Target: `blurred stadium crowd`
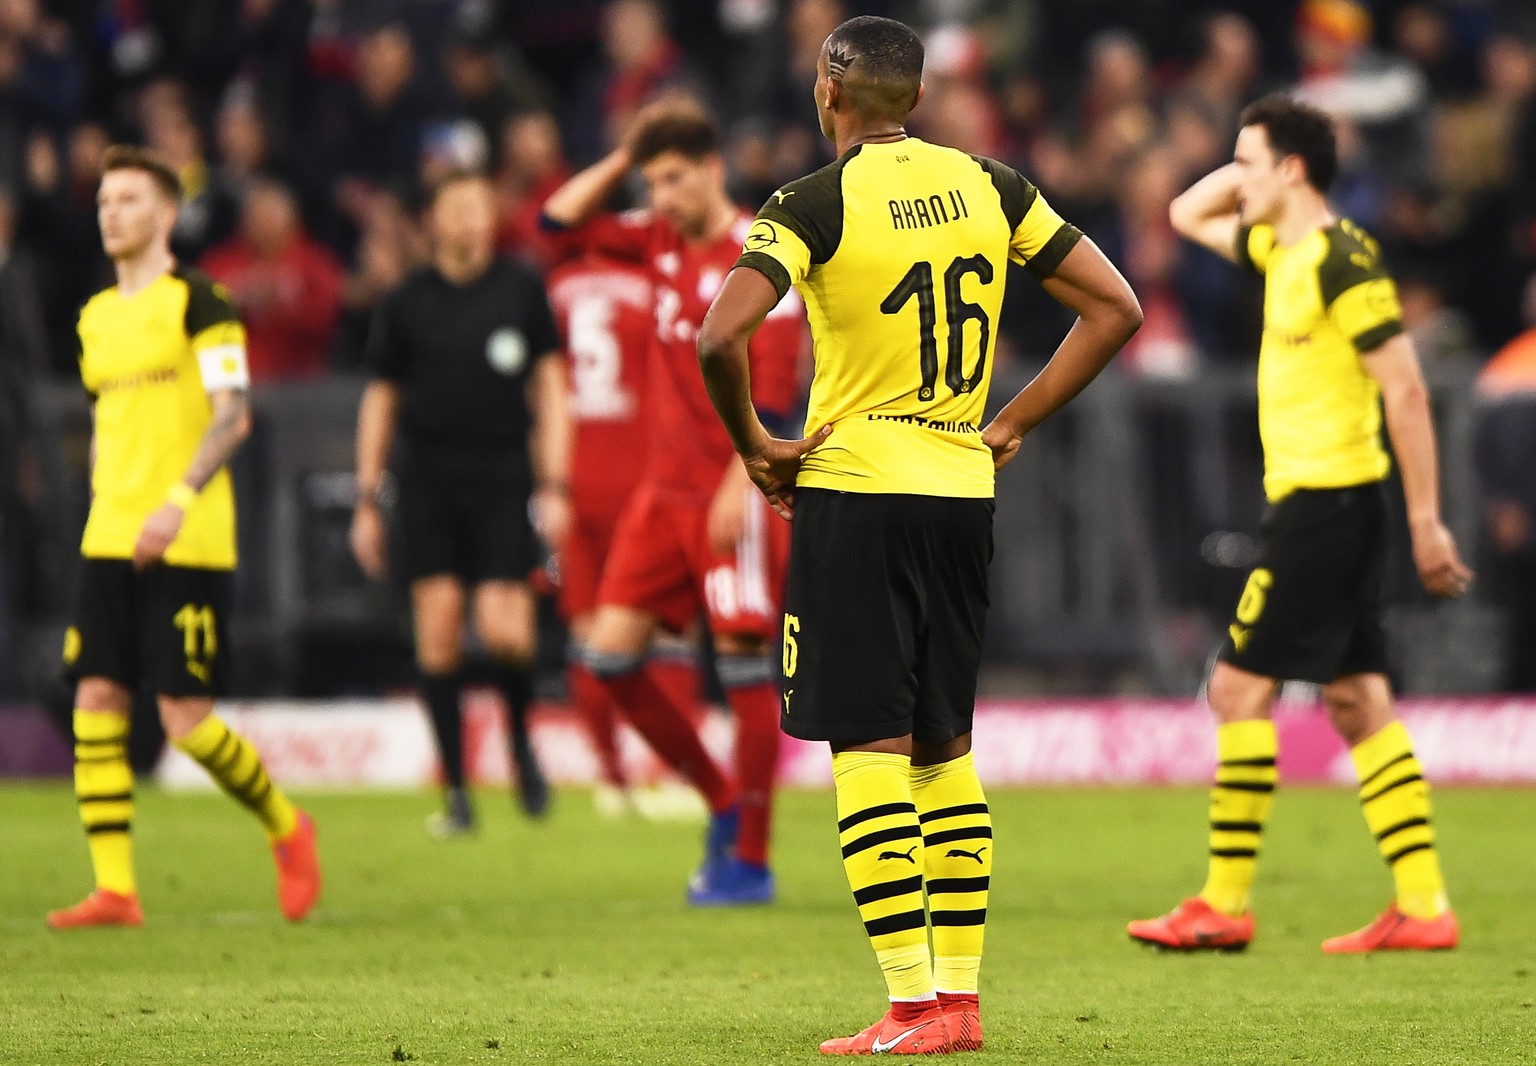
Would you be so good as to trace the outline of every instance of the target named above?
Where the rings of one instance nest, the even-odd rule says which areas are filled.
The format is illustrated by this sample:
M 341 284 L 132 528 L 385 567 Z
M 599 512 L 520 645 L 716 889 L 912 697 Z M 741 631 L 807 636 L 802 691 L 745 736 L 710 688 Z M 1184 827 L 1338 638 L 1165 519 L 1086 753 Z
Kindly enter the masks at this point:
M 109 277 L 96 232 L 94 196 L 101 153 L 114 140 L 146 142 L 179 166 L 187 192 L 175 238 L 176 252 L 227 285 L 248 323 L 252 374 L 259 385 L 358 370 L 371 306 L 426 256 L 416 212 L 420 190 L 442 169 L 479 164 L 495 175 L 505 250 L 538 260 L 543 254 L 537 222 L 542 197 L 617 141 L 640 104 L 664 92 L 694 94 L 723 122 L 732 190 L 748 206 L 831 158 L 809 98 L 816 56 L 825 35 L 851 13 L 883 13 L 921 28 L 927 44 L 927 97 L 915 116 L 915 135 L 1005 160 L 1035 179 L 1064 216 L 1080 224 L 1130 276 L 1148 317 L 1118 365 L 1125 376 L 1186 379 L 1211 366 L 1247 366 L 1258 341 L 1258 287 L 1172 233 L 1165 207 L 1189 182 L 1228 159 L 1240 107 L 1265 91 L 1287 87 L 1338 115 L 1345 154 L 1338 207 L 1379 238 L 1401 285 L 1405 315 L 1427 367 L 1461 368 L 1468 379 L 1494 353 L 1511 345 L 1511 382 L 1535 376 L 1536 278 L 1536 9 L 1526 0 L 1415 0 L 1198 3 L 1172 0 L 894 0 L 858 4 L 818 0 L 0 0 L 0 519 L 24 513 L 35 485 L 28 405 L 39 380 L 73 375 L 75 312 Z M 1060 310 L 1031 286 L 1015 285 L 1004 312 L 1000 362 L 1030 365 L 1052 349 L 1064 326 Z M 1532 474 L 1517 462 L 1497 490 L 1513 510 L 1487 514 L 1492 536 L 1536 575 Z M 12 572 L 27 555 L 16 521 L 3 522 L 0 547 Z

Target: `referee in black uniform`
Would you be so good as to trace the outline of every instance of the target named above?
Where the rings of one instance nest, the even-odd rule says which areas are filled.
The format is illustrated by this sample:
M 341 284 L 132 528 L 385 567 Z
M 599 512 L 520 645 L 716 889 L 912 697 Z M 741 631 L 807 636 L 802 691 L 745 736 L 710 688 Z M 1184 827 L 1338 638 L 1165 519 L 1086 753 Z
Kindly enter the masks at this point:
M 410 586 L 420 683 L 442 758 L 447 788 L 446 809 L 429 820 L 429 829 L 440 836 L 470 831 L 475 821 L 465 788 L 460 702 L 466 606 L 470 607 L 477 636 L 498 665 L 498 686 L 506 701 L 516 784 L 525 811 L 537 816 L 546 810 L 550 793 L 529 741 L 525 718 L 531 695 L 529 667 L 535 648 L 535 599 L 527 579 L 539 560 L 537 532 L 557 548 L 567 522 L 566 471 L 568 444 L 564 374 L 556 328 L 541 279 L 529 269 L 494 254 L 494 192 L 482 174 L 451 173 L 434 187 L 426 216 L 434 250 L 431 264 L 406 280 L 379 308 L 369 334 L 371 379 L 360 404 L 357 442 L 358 504 L 351 531 L 352 546 L 363 571 L 378 580 L 385 575 L 387 550 L 379 495 L 398 428 L 393 470 L 398 489 L 399 558 Z

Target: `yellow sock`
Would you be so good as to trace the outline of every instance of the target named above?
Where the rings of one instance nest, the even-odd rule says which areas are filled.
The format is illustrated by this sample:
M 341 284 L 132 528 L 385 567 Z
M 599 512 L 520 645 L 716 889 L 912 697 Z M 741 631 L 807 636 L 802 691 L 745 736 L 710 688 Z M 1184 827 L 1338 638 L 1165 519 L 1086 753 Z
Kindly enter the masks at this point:
M 1217 733 L 1218 768 L 1210 797 L 1210 856 L 1207 882 L 1199 895 L 1213 908 L 1234 917 L 1247 912 L 1262 832 L 1270 812 L 1278 776 L 1276 768 L 1277 741 L 1275 727 L 1271 720 L 1246 720 L 1219 725 Z
M 87 834 L 97 888 L 125 895 L 136 894 L 131 835 L 133 775 L 127 752 L 129 717 L 116 711 L 74 710 L 75 755 L 74 782 L 81 819 Z
M 924 878 L 930 908 L 935 984 L 939 992 L 976 994 L 985 932 L 985 923 L 993 855 L 990 813 L 971 753 L 949 762 L 925 767 L 912 767 L 910 778 L 912 795 L 924 833 Z
M 1413 918 L 1433 918 L 1448 907 L 1444 880 L 1434 845 L 1429 788 L 1412 750 L 1411 739 L 1401 722 L 1395 721 L 1350 749 L 1360 782 L 1359 796 L 1368 826 L 1377 839 L 1379 850 L 1394 874 L 1397 908 Z
M 270 779 L 255 748 L 233 731 L 215 715 L 210 714 L 175 745 L 198 762 L 225 791 L 256 814 L 269 838 L 275 840 L 288 836 L 296 826 L 297 815 L 292 804 Z
M 903 755 L 851 751 L 834 754 L 833 767 L 842 855 L 849 884 L 893 1000 L 931 999 L 935 993 L 923 894 L 924 843 L 908 777 L 911 761 Z

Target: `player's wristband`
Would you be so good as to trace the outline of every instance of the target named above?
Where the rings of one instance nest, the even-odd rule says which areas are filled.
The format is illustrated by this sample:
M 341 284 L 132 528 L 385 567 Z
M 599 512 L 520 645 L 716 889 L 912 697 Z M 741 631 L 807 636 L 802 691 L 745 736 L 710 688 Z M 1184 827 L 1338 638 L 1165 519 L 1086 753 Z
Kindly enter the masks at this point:
M 177 482 L 168 492 L 166 496 L 166 502 L 179 508 L 184 512 L 189 510 L 196 500 L 198 492 L 185 482 Z

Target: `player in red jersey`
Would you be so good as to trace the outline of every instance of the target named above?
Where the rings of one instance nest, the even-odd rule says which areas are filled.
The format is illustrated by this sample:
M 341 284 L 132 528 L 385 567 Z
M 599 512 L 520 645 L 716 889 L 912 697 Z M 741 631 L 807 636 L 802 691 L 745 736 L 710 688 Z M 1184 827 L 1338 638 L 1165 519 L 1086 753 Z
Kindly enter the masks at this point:
M 571 524 L 559 555 L 559 607 L 572 635 L 567 678 L 570 697 L 590 735 L 614 808 L 634 806 L 618 746 L 616 708 L 603 686 L 585 666 L 583 652 L 595 618 L 600 580 L 621 514 L 645 470 L 644 430 L 646 361 L 655 339 L 655 291 L 649 271 L 642 265 L 590 252 L 563 263 L 547 275 L 546 284 L 567 355 L 573 447 L 570 475 Z M 656 640 L 649 649 L 645 669 L 674 702 L 690 706 L 697 702 L 697 670 L 691 643 Z
M 650 438 L 645 474 L 623 513 L 599 590 L 597 617 L 588 644 L 588 665 L 659 754 L 700 789 L 712 811 L 704 864 L 689 884 L 689 900 L 700 905 L 768 902 L 774 894 L 767 853 L 778 744 L 778 668 L 767 652 L 778 642 L 788 533 L 752 486 L 710 404 L 698 371 L 695 342 L 700 323 L 738 255 L 753 218 L 733 203 L 726 192 L 718 128 L 698 110 L 674 102 L 643 113 L 625 144 L 559 188 L 545 204 L 546 224 L 566 231 L 566 241 L 647 267 L 656 288 L 656 341 L 649 366 Z M 657 628 L 681 632 L 702 610 L 707 614 L 722 684 L 735 716 L 737 789 L 705 753 L 682 708 L 665 697 L 640 669 L 644 650 Z M 753 401 L 761 416 L 782 426 L 798 402 L 800 354 L 806 338 L 802 304 L 788 299 L 770 315 L 751 347 Z M 604 215 L 598 208 L 634 168 L 649 190 L 650 211 Z

